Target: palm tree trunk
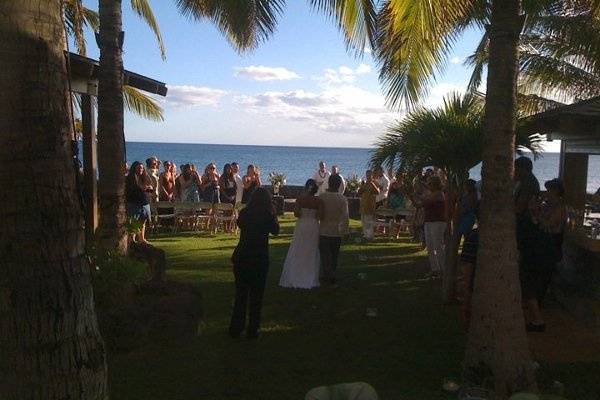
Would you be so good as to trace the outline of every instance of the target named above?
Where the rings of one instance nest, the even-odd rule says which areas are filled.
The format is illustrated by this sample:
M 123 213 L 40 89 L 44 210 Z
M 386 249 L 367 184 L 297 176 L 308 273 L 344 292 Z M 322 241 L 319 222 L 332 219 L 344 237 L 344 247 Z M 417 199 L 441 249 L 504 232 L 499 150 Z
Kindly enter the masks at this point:
M 442 298 L 445 303 L 453 303 L 456 299 L 456 287 L 457 271 L 458 255 L 460 243 L 460 238 L 458 232 L 459 213 L 457 208 L 461 193 L 462 184 L 458 183 L 458 177 L 452 175 L 448 186 L 449 210 L 449 222 L 447 230 L 447 237 L 446 254 L 444 270 L 442 277 Z
M 535 389 L 535 378 L 526 334 L 522 309 L 515 232 L 515 221 L 513 191 L 513 169 L 516 116 L 517 49 L 522 22 L 520 14 L 520 0 L 493 0 L 491 22 L 489 29 L 490 45 L 485 114 L 484 152 L 483 156 L 480 242 L 473 300 L 473 307 L 465 361 L 465 379 L 474 381 L 476 376 L 486 377 L 494 383 L 496 399 L 505 399 L 518 390 Z
M 0 94 L 0 164 L 6 167 L 0 173 L 0 184 L 5 190 L 0 191 L 0 319 L 0 391 L 2 399 L 105 399 L 107 395 L 107 375 L 104 346 L 97 325 L 89 269 L 84 252 L 84 235 L 81 204 L 78 197 L 71 144 L 73 134 L 70 116 L 67 69 L 64 51 L 65 41 L 60 0 L 0 1 Z M 21 174 L 15 181 L 15 173 Z
M 100 218 L 98 244 L 101 250 L 125 253 L 127 248 L 125 198 L 124 199 L 125 181 L 124 173 L 125 153 L 123 92 L 123 66 L 121 45 L 119 39 L 122 29 L 122 19 L 121 0 L 99 0 L 100 31 L 100 65 L 98 101 L 98 147 Z

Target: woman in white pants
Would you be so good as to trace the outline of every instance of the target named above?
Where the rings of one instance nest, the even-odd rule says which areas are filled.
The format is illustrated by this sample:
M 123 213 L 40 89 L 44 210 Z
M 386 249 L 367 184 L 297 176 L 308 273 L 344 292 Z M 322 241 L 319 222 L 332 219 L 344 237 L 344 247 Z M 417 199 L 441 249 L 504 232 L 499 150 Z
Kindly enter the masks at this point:
M 447 224 L 447 215 L 446 200 L 442 188 L 442 184 L 440 178 L 436 176 L 433 176 L 428 179 L 427 184 L 429 191 L 426 195 L 423 203 L 424 211 L 424 228 L 426 245 L 430 264 L 431 272 L 433 276 L 439 276 L 443 271 L 445 260 L 445 235 Z

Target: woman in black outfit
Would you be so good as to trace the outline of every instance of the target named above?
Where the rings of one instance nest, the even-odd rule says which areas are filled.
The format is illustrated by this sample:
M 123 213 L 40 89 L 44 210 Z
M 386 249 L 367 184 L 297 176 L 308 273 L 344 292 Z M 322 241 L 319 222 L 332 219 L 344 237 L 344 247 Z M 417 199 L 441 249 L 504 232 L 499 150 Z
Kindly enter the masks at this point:
M 211 204 L 220 203 L 220 199 L 219 196 L 220 192 L 219 181 L 220 178 L 217 172 L 216 165 L 213 163 L 211 163 L 206 166 L 204 175 L 201 178 L 201 189 L 203 201 L 211 203 Z
M 247 339 L 254 339 L 258 337 L 263 297 L 269 265 L 269 253 L 268 242 L 269 234 L 277 235 L 279 231 L 279 226 L 270 193 L 265 188 L 257 188 L 252 195 L 247 205 L 240 213 L 237 223 L 241 231 L 239 242 L 232 256 L 233 268 L 235 279 L 235 299 L 229 331 L 231 337 L 238 338 L 246 326 L 246 311 L 249 307 L 249 315 L 246 335 Z
M 220 195 L 220 201 L 223 203 L 229 203 L 235 205 L 237 186 L 232 169 L 230 164 L 225 164 L 224 166 L 223 173 L 219 179 Z
M 247 166 L 247 173 L 242 179 L 242 180 L 244 186 L 242 198 L 242 203 L 247 204 L 253 192 L 259 187 L 261 187 L 260 171 L 257 166 L 252 165 Z

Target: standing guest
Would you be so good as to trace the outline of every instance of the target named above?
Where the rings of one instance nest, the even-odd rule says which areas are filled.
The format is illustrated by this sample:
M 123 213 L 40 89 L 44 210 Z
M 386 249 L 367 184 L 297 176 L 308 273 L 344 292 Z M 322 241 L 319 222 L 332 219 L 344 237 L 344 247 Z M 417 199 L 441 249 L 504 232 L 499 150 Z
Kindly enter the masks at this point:
M 374 176 L 376 185 L 379 187 L 379 192 L 376 197 L 376 202 L 377 206 L 382 206 L 386 202 L 388 195 L 390 183 L 390 179 L 386 176 L 382 167 L 378 165 L 378 167 L 374 169 Z
M 535 275 L 537 265 L 535 245 L 539 235 L 538 228 L 533 221 L 530 205 L 537 200 L 540 192 L 539 182 L 533 173 L 533 162 L 528 158 L 523 156 L 516 159 L 514 165 L 515 193 L 516 233 L 517 246 L 519 253 L 519 266 L 523 303 L 534 306 L 535 290 L 532 288 L 530 276 Z M 535 314 L 535 309 L 529 312 Z M 531 321 L 534 323 L 541 321 Z
M 474 286 L 474 280 L 476 271 L 477 259 L 477 255 L 479 243 L 479 230 L 477 226 L 466 234 L 463 245 L 460 258 L 460 262 L 462 269 L 463 285 L 462 289 L 463 295 L 463 299 L 461 311 L 464 327 L 468 330 L 470 324 L 472 305 L 472 297 Z
M 199 202 L 199 195 L 200 179 L 197 173 L 190 164 L 184 164 L 182 167 L 182 172 L 176 180 L 176 197 L 178 201 L 185 202 Z
M 329 178 L 327 191 L 321 194 L 321 198 L 323 203 L 323 213 L 320 221 L 319 234 L 319 247 L 322 269 L 321 271 L 323 282 L 334 286 L 336 282 L 335 276 L 342 237 L 348 233 L 349 228 L 348 203 L 346 197 L 339 193 L 339 187 L 341 184 L 341 179 L 338 175 L 334 175 Z
M 431 176 L 427 182 L 428 191 L 425 195 L 423 200 L 425 240 L 429 259 L 432 277 L 439 276 L 443 269 L 445 258 L 445 249 L 444 238 L 447 225 L 447 213 L 446 202 L 441 181 L 439 177 L 435 176 Z
M 139 241 L 143 243 L 148 243 L 145 237 L 145 230 L 147 221 L 151 219 L 150 202 L 150 197 L 154 190 L 152 186 L 150 177 L 145 170 L 144 165 L 140 162 L 136 161 L 132 165 L 126 178 L 126 195 L 127 211 L 128 217 L 142 222 L 142 226 L 139 233 Z
M 333 165 L 331 169 L 331 176 L 336 175 L 340 176 L 341 180 L 341 184 L 339 189 L 339 193 L 343 195 L 345 193 L 346 187 L 346 182 L 343 176 L 339 173 L 340 171 L 338 166 L 337 165 Z
M 326 169 L 326 165 L 324 161 L 319 161 L 319 169 L 314 173 L 313 179 L 316 183 L 319 188 L 317 195 L 319 195 L 327 191 L 329 179 L 331 173 Z
M 258 189 L 261 185 L 260 172 L 259 168 L 253 165 L 249 165 L 247 168 L 247 174 L 242 179 L 243 184 L 242 203 L 247 205 L 253 192 Z
M 399 172 L 391 183 L 388 195 L 388 207 L 396 212 L 405 211 L 408 207 L 404 184 L 404 176 Z M 405 230 L 408 225 L 405 215 L 395 214 L 394 218 L 397 228 L 396 238 L 398 239 L 402 230 Z
M 150 179 L 153 190 L 150 196 L 150 201 L 154 203 L 154 202 L 158 201 L 159 193 L 159 171 L 160 163 L 158 159 L 154 156 L 147 159 L 146 162 L 147 169 L 147 173 Z
M 476 209 L 478 205 L 478 201 L 476 183 L 473 179 L 468 179 L 463 186 L 463 192 L 459 204 L 459 216 L 457 229 L 459 236 L 466 236 L 472 229 L 476 220 Z
M 233 170 L 230 164 L 225 164 L 223 169 L 223 173 L 219 180 L 220 194 L 220 198 L 221 202 L 230 204 L 235 205 L 236 203 L 237 186 L 235 177 L 234 176 Z
M 202 174 L 200 190 L 202 194 L 203 201 L 213 204 L 221 202 L 219 197 L 220 193 L 219 176 L 216 165 L 213 163 L 209 163 L 205 168 L 203 176 Z
M 426 177 L 419 172 L 413 181 L 412 202 L 415 208 L 412 225 L 412 229 L 414 240 L 425 244 L 424 227 L 424 213 L 423 202 L 427 190 L 426 183 Z
M 538 233 L 537 241 L 529 245 L 534 248 L 535 260 L 532 266 L 524 271 L 526 273 L 522 277 L 522 291 L 529 315 L 528 331 L 541 332 L 545 331 L 545 325 L 540 308 L 550 283 L 557 264 L 562 260 L 562 247 L 564 230 L 567 219 L 566 205 L 563 199 L 564 193 L 564 188 L 559 178 L 545 182 L 546 194 L 542 202 L 532 202 L 530 209 L 533 223 L 537 225 Z
M 361 186 L 358 192 L 360 199 L 360 208 L 361 220 L 363 235 L 366 240 L 374 240 L 374 228 L 375 218 L 376 200 L 377 196 L 380 192 L 379 186 L 375 182 L 372 170 L 366 170 L 366 180 L 362 182 Z
M 236 205 L 241 203 L 242 201 L 244 186 L 242 178 L 239 174 L 240 170 L 239 164 L 236 162 L 232 162 L 231 165 L 232 170 L 236 184 L 236 192 L 235 203 Z
M 249 315 L 246 335 L 247 339 L 256 339 L 259 334 L 261 310 L 269 265 L 269 248 L 268 244 L 269 234 L 277 235 L 279 231 L 279 226 L 270 193 L 265 188 L 256 188 L 246 206 L 240 213 L 237 222 L 241 232 L 239 242 L 232 256 L 233 268 L 235 280 L 235 297 L 229 332 L 231 338 L 239 338 L 246 325 L 246 311 L 249 307 Z
M 163 162 L 164 170 L 159 177 L 159 201 L 173 201 L 175 193 L 175 177 L 173 167 L 173 163 L 170 161 Z

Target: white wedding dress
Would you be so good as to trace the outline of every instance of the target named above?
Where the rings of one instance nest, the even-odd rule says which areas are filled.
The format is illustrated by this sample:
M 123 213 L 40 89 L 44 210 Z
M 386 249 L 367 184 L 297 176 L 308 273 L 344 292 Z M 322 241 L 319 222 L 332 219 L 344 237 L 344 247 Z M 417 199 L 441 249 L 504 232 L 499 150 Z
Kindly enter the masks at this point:
M 297 220 L 292 241 L 287 254 L 279 284 L 281 287 L 310 289 L 319 286 L 320 258 L 318 246 L 319 238 L 319 222 L 318 222 L 315 209 L 302 208 L 299 219 Z

